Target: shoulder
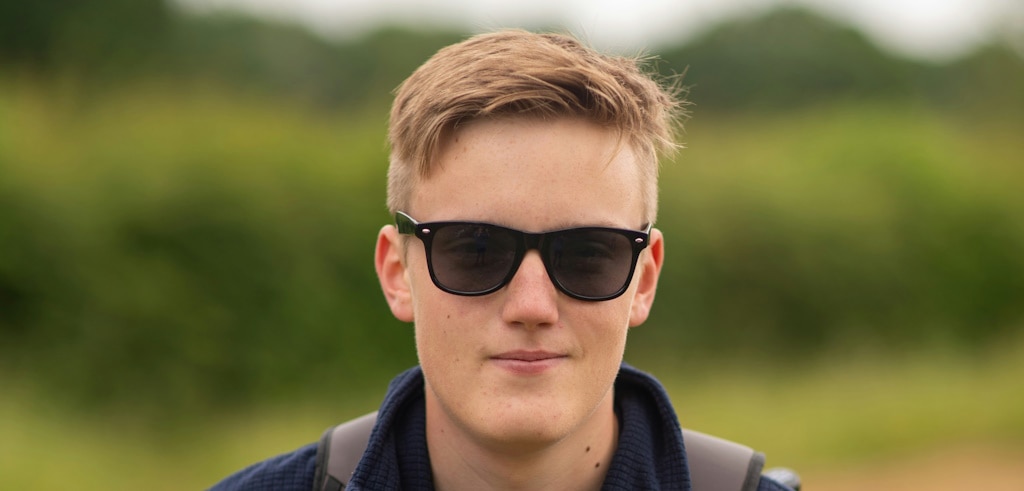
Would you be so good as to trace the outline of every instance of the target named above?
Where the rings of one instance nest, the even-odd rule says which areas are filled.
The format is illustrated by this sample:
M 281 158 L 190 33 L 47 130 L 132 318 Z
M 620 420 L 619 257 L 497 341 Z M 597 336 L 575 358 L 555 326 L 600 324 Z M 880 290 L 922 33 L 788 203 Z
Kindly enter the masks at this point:
M 792 491 L 792 488 L 782 484 L 766 476 L 762 475 L 758 484 L 757 491 Z
M 250 466 L 226 478 L 212 487 L 209 491 L 257 491 L 261 490 L 288 491 L 307 491 L 312 489 L 315 467 L 317 444 L 313 443 L 302 447 L 292 452 L 280 455 Z

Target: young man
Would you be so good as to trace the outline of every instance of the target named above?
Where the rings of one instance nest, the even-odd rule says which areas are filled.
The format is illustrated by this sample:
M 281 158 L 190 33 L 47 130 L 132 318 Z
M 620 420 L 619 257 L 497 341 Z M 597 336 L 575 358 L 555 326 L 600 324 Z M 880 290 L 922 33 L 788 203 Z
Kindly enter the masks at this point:
M 383 227 L 378 237 L 374 264 L 388 305 L 397 319 L 413 323 L 420 366 L 398 376 L 390 386 L 364 454 L 346 486 L 348 490 L 413 489 L 470 490 L 491 489 L 691 489 L 686 449 L 674 410 L 658 381 L 622 363 L 628 329 L 645 322 L 651 309 L 664 256 L 663 233 L 652 227 L 657 209 L 657 155 L 674 147 L 672 126 L 679 101 L 640 70 L 635 60 L 601 55 L 566 36 L 504 31 L 477 36 L 439 51 L 399 87 L 390 118 L 391 159 L 388 180 L 388 205 L 398 224 Z M 219 490 L 312 490 L 316 449 L 315 443 L 241 471 L 213 488 Z M 757 490 L 787 490 L 784 486 L 761 477 Z

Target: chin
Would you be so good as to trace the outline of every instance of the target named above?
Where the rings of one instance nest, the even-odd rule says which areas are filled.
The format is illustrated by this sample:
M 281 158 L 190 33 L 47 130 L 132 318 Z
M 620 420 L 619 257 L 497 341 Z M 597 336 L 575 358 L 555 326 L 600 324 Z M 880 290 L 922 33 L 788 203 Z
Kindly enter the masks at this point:
M 521 401 L 517 403 L 509 404 L 496 411 L 485 411 L 478 422 L 477 432 L 486 439 L 506 445 L 535 447 L 553 444 L 563 439 L 582 423 L 582 415 L 564 407 L 555 407 L 535 401 Z M 564 406 L 564 401 L 560 404 Z
M 535 416 L 532 421 L 511 421 L 505 420 L 497 421 L 489 428 L 481 428 L 482 437 L 490 446 L 508 451 L 532 451 L 553 445 L 562 440 L 570 433 L 570 429 Z

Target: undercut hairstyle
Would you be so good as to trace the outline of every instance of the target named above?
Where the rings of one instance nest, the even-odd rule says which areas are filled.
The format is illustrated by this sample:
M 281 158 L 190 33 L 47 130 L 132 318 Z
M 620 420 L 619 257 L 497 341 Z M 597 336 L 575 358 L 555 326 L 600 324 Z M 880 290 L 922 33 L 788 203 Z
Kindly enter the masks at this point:
M 652 224 L 657 214 L 658 158 L 677 149 L 675 134 L 683 103 L 677 83 L 660 83 L 655 75 L 646 71 L 645 58 L 604 55 L 564 34 L 541 34 L 520 30 L 503 30 L 474 36 L 462 42 L 441 49 L 398 87 L 389 119 L 390 162 L 388 174 L 387 205 L 392 214 L 408 208 L 417 181 L 429 177 L 436 167 L 436 158 L 445 142 L 460 126 L 477 119 L 511 117 L 533 117 L 547 120 L 564 117 L 577 118 L 611 129 L 618 134 L 619 145 L 626 144 L 638 160 L 645 219 Z

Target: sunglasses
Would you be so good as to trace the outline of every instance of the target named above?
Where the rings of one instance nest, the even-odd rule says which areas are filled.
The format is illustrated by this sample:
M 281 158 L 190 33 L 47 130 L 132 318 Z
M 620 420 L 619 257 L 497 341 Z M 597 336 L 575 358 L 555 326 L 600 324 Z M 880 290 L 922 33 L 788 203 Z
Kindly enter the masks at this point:
M 418 237 L 424 245 L 430 277 L 437 288 L 452 294 L 468 296 L 486 295 L 500 289 L 512 280 L 528 250 L 537 249 L 550 279 L 558 290 L 573 298 L 589 301 L 600 301 L 613 299 L 623 294 L 629 285 L 640 253 L 648 244 L 651 224 L 641 231 L 601 227 L 582 227 L 539 233 L 530 233 L 487 223 L 459 221 L 420 223 L 403 212 L 397 212 L 396 223 L 399 233 Z

